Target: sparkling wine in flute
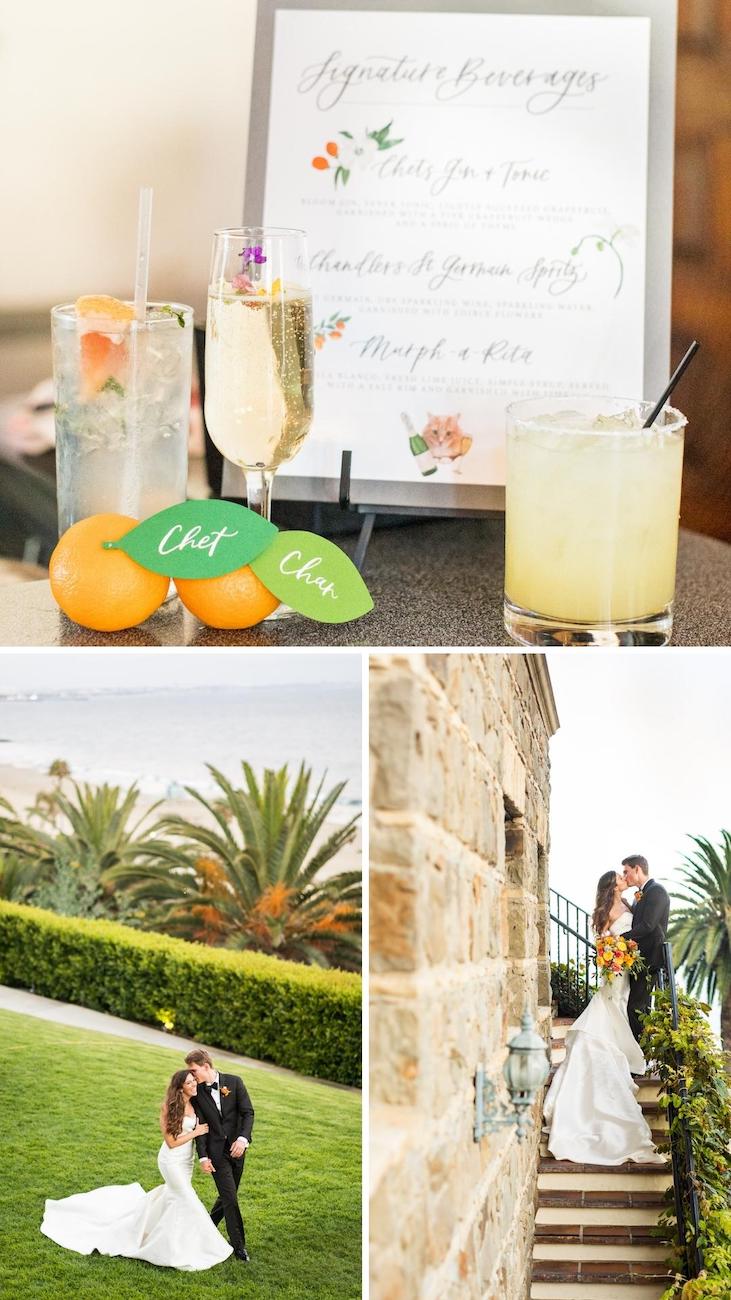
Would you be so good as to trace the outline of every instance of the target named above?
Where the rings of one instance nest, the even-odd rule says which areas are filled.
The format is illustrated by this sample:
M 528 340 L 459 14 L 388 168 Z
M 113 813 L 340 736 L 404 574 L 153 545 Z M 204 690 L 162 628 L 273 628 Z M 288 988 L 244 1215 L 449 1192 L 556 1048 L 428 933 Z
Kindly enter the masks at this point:
M 313 348 L 312 311 L 304 237 L 301 232 L 254 228 L 216 232 L 209 290 L 206 345 L 206 422 L 211 438 L 224 456 L 246 473 L 248 506 L 269 517 L 272 474 L 297 454 L 311 426 L 313 410 Z
M 274 470 L 297 455 L 312 421 L 312 356 L 309 343 L 312 332 L 312 307 L 310 294 L 294 289 L 290 298 L 286 291 L 262 296 L 210 293 L 206 353 L 206 420 L 214 441 L 224 456 L 243 470 L 262 469 Z

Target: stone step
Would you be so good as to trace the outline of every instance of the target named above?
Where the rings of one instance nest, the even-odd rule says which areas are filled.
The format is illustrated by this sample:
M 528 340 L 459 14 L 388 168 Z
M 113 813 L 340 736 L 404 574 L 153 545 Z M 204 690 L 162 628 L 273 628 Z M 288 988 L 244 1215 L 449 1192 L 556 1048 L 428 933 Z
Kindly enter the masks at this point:
M 659 1169 L 651 1165 L 630 1165 L 630 1172 L 626 1172 L 620 1167 L 600 1166 L 599 1172 L 577 1172 L 577 1166 L 565 1161 L 570 1174 L 556 1171 L 557 1162 L 552 1162 L 553 1167 L 550 1172 L 539 1172 L 538 1179 L 539 1194 L 541 1190 L 567 1190 L 627 1192 L 654 1192 L 660 1195 L 670 1184 L 672 1179 L 670 1170 L 664 1167 Z
M 636 1083 L 641 1087 L 652 1087 L 657 1091 L 660 1085 L 660 1076 L 656 1073 L 651 1072 L 638 1076 L 633 1076 Z M 546 1082 L 546 1086 L 550 1085 L 556 1072 L 557 1067 L 564 1058 L 566 1053 L 565 1044 L 552 1044 L 552 1052 L 555 1051 L 561 1058 L 551 1068 Z
M 564 1209 L 568 1210 L 589 1209 L 599 1209 L 607 1217 L 607 1210 L 611 1210 L 611 1216 L 615 1222 L 614 1214 L 620 1210 L 643 1209 L 647 1208 L 655 1210 L 658 1214 L 665 1202 L 659 1192 L 568 1192 L 546 1191 L 538 1193 L 538 1205 L 542 1209 Z
M 657 1127 L 651 1128 L 652 1141 L 657 1145 L 665 1141 L 668 1135 L 667 1130 Z M 545 1133 L 542 1137 L 540 1147 L 540 1155 L 542 1159 L 554 1159 L 548 1148 L 548 1138 Z
M 548 1087 L 552 1081 L 558 1067 L 566 1057 L 566 1046 L 564 1041 L 552 1039 L 550 1043 L 551 1053 L 551 1067 L 545 1084 Z M 642 1075 L 633 1075 L 634 1081 L 641 1087 L 652 1087 L 656 1092 L 660 1085 L 660 1076 L 656 1073 L 651 1071 Z
M 656 1235 L 657 1230 L 648 1224 L 636 1224 L 632 1225 L 616 1224 L 609 1225 L 604 1222 L 597 1223 L 573 1224 L 542 1223 L 535 1226 L 535 1242 L 542 1243 L 573 1246 L 574 1251 L 583 1244 L 607 1246 L 616 1252 L 631 1246 L 643 1247 L 660 1245 L 667 1251 L 667 1240 Z
M 616 1241 L 612 1239 L 609 1243 L 593 1242 L 572 1242 L 554 1243 L 536 1239 L 534 1246 L 533 1257 L 534 1261 L 571 1261 L 575 1263 L 608 1261 L 616 1268 L 619 1260 L 623 1263 L 636 1263 L 658 1262 L 664 1265 L 668 1250 L 667 1244 L 656 1242 L 640 1244 L 623 1244 L 620 1253 Z
M 539 1205 L 536 1214 L 536 1225 L 541 1227 L 549 1225 L 553 1232 L 557 1229 L 576 1233 L 587 1228 L 604 1231 L 607 1227 L 607 1217 L 606 1208 L 588 1202 L 583 1205 Z M 617 1209 L 617 1215 L 613 1217 L 613 1223 L 618 1224 L 625 1230 L 630 1229 L 637 1230 L 656 1225 L 662 1208 L 662 1202 L 649 1203 L 643 1201 L 640 1205 L 624 1206 Z
M 530 1300 L 660 1300 L 665 1287 L 662 1283 L 645 1281 L 634 1284 L 621 1284 L 596 1282 L 592 1283 L 542 1282 L 533 1282 L 530 1292 Z
M 610 1209 L 620 1212 L 623 1221 L 625 1209 L 650 1207 L 658 1210 L 665 1204 L 661 1190 L 608 1190 L 604 1188 L 562 1190 L 554 1188 L 547 1188 L 539 1192 L 538 1203 L 539 1207 L 572 1209 L 580 1207 Z
M 575 1022 L 575 1018 L 554 1018 L 551 1023 L 551 1028 L 552 1036 L 557 1038 L 564 1037 L 566 1033 L 572 1026 Z
M 658 1097 L 660 1081 L 657 1075 L 649 1074 L 641 1076 L 634 1076 L 634 1081 L 638 1086 L 639 1091 L 636 1095 L 638 1100 L 654 1100 Z M 554 1060 L 552 1054 L 552 1065 L 546 1081 L 546 1088 L 550 1087 L 558 1068 L 565 1056 L 565 1049 L 557 1049 L 561 1054 L 560 1059 Z
M 667 1112 L 665 1108 L 661 1107 L 655 1098 L 638 1098 L 638 1103 L 643 1113 L 648 1121 L 652 1120 L 655 1127 L 664 1128 L 668 1128 Z
M 652 1260 L 628 1262 L 616 1258 L 612 1261 L 544 1261 L 533 1264 L 532 1282 L 563 1282 L 567 1284 L 589 1285 L 596 1282 L 617 1285 L 641 1285 L 653 1281 L 662 1286 L 667 1286 L 671 1273 L 665 1263 Z
M 641 1174 L 671 1171 L 670 1161 L 666 1161 L 664 1165 L 659 1163 L 655 1164 L 632 1162 L 625 1162 L 619 1165 L 609 1166 L 601 1164 L 583 1163 L 577 1163 L 567 1160 L 558 1160 L 550 1155 L 541 1157 L 539 1164 L 539 1173 L 575 1175 L 589 1173 L 597 1173 L 614 1175 L 621 1174 L 627 1174 L 637 1176 Z

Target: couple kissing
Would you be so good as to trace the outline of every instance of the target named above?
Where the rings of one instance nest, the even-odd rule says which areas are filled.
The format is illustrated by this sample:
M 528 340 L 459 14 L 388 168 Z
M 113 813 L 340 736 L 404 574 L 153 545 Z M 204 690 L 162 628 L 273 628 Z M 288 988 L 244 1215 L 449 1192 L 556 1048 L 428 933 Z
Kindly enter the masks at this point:
M 634 1077 L 645 1075 L 646 1064 L 640 1045 L 643 1018 L 650 1010 L 652 994 L 662 963 L 670 906 L 669 896 L 663 886 L 651 877 L 647 860 L 639 854 L 624 858 L 621 871 L 607 871 L 598 881 L 592 925 L 596 937 L 634 941 L 644 962 L 632 980 L 627 969 L 607 979 L 566 1034 L 566 1055 L 550 1085 L 544 1107 L 549 1149 L 556 1160 L 611 1166 L 630 1161 L 641 1163 L 665 1163 L 652 1141 L 652 1134 L 636 1098 L 639 1090 Z M 633 890 L 628 902 L 624 900 L 628 890 Z

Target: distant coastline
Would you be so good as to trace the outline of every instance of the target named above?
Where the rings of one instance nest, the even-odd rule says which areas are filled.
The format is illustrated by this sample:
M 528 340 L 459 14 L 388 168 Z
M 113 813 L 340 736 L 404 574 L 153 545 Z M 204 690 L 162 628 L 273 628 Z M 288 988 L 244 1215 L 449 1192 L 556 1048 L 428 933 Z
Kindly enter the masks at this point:
M 217 766 L 235 784 L 242 780 L 241 761 L 248 761 L 256 773 L 286 765 L 293 773 L 304 760 L 317 782 L 324 774 L 326 790 L 342 780 L 347 783 L 331 819 L 341 824 L 361 808 L 361 709 L 359 688 L 343 684 L 241 686 L 177 686 L 148 688 L 139 686 L 0 692 L 0 761 L 7 769 L 32 774 L 41 789 L 52 761 L 65 760 L 74 780 L 127 787 L 135 782 L 146 799 L 187 798 L 185 786 L 207 796 L 218 790 L 205 764 Z

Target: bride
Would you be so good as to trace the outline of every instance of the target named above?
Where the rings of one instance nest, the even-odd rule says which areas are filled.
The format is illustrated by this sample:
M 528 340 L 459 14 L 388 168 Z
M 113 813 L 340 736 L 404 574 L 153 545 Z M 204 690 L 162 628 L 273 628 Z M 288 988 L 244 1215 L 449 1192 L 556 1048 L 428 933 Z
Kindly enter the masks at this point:
M 232 1247 L 226 1242 L 193 1189 L 191 1180 L 194 1162 L 193 1140 L 209 1131 L 207 1125 L 199 1123 L 190 1101 L 197 1091 L 196 1080 L 187 1069 L 175 1072 L 171 1080 L 160 1112 L 160 1126 L 164 1140 L 158 1155 L 158 1166 L 165 1182 L 146 1194 L 139 1183 L 122 1186 L 107 1186 L 56 1201 L 47 1199 L 41 1231 L 59 1245 L 85 1255 L 97 1250 L 100 1254 L 138 1258 L 157 1265 L 184 1270 L 205 1270 L 225 1260 L 232 1252 Z
M 566 1055 L 553 1080 L 546 1097 L 544 1115 L 549 1130 L 548 1149 L 557 1160 L 612 1166 L 629 1161 L 648 1163 L 665 1162 L 652 1143 L 651 1132 L 636 1098 L 638 1087 L 631 1076 L 644 1074 L 647 1064 L 630 1028 L 627 1011 L 631 977 L 627 971 L 602 985 L 566 1034 Z M 626 885 L 623 877 L 610 870 L 599 879 L 592 923 L 596 936 L 609 933 L 617 938 L 632 927 L 632 913 L 626 908 L 621 894 Z

